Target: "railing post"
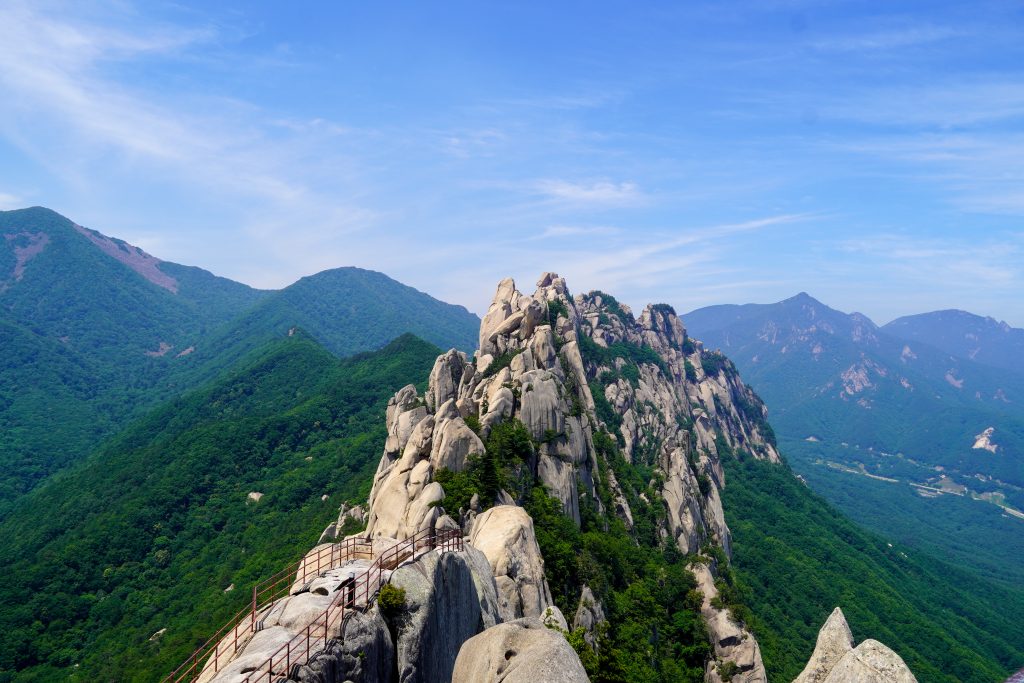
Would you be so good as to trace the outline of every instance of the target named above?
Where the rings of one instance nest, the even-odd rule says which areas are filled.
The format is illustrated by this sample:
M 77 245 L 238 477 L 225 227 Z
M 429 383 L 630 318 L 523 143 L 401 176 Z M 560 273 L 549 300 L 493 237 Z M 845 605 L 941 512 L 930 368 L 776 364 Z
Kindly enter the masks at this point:
M 254 585 L 253 590 L 252 604 L 251 615 L 251 632 L 255 632 L 255 617 L 257 598 L 257 587 L 258 586 Z

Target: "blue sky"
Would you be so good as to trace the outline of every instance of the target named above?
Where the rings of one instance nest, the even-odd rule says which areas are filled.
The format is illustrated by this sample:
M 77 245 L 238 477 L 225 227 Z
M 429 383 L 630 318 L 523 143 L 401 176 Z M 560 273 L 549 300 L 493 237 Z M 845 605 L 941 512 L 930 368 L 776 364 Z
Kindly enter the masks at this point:
M 605 289 L 635 307 L 664 300 L 683 312 L 706 304 L 779 301 L 803 289 L 838 309 L 862 311 L 881 323 L 903 314 L 953 307 L 1024 324 L 1024 9 L 1014 2 L 866 2 L 778 0 L 669 3 L 588 2 L 486 3 L 33 2 L 0 4 L 0 209 L 46 205 L 89 227 L 132 241 L 163 259 L 194 265 L 261 287 L 277 287 L 326 268 L 348 265 L 377 269 L 440 298 L 483 312 L 499 278 L 512 274 L 528 290 L 541 271 L 558 270 L 574 290 Z

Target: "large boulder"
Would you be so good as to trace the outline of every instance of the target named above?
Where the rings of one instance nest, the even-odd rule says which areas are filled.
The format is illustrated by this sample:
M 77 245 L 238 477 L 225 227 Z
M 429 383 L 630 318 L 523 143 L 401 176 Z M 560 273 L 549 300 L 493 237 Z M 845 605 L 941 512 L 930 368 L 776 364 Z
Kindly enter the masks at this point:
M 841 610 L 837 606 L 819 632 L 815 649 L 808 663 L 794 683 L 916 683 L 916 679 L 899 655 L 878 641 L 868 639 L 855 648 L 853 636 Z
M 353 683 L 386 683 L 390 681 L 394 663 L 394 648 L 387 625 L 376 606 L 375 606 L 366 612 L 353 612 L 345 621 L 342 639 L 333 641 L 322 651 L 314 655 L 308 663 L 300 668 L 296 675 L 290 679 L 300 683 L 336 683 L 344 680 Z
M 818 634 L 815 650 L 806 666 L 794 683 L 823 683 L 836 665 L 843 657 L 854 649 L 854 639 L 851 631 L 840 608 L 836 607 Z
M 450 681 L 458 651 L 466 640 L 501 621 L 496 589 L 487 560 L 478 550 L 468 546 L 463 552 L 425 555 L 417 561 L 398 568 L 391 576 L 391 584 L 405 590 L 407 608 L 397 617 L 398 633 L 396 647 L 398 683 L 412 683 L 416 681 Z
M 452 683 L 557 683 L 587 683 L 589 679 L 577 654 L 561 634 L 544 626 L 540 619 L 522 619 L 496 626 L 466 641 L 459 652 L 451 679 Z
M 532 519 L 523 508 L 513 505 L 497 505 L 478 516 L 473 523 L 470 539 L 471 545 L 482 552 L 489 563 L 496 582 L 501 600 L 503 620 L 507 621 L 522 617 L 540 617 L 548 606 L 554 604 L 544 574 L 544 562 L 535 536 Z
M 917 683 L 916 679 L 900 656 L 882 643 L 868 638 L 840 660 L 825 680 L 825 683 Z

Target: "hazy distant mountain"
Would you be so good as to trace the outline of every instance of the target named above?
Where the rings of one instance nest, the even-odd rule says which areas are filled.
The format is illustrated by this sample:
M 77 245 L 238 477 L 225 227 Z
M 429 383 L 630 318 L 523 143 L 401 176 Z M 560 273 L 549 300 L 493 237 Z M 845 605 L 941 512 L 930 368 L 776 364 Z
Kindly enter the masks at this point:
M 462 307 L 445 304 L 378 273 L 352 268 L 337 269 L 306 278 L 281 291 L 260 291 L 197 268 L 162 261 L 129 244 L 81 226 L 47 208 L 0 212 L 0 448 L 0 516 L 9 502 L 51 473 L 76 460 L 135 415 L 212 377 L 253 348 L 300 327 L 333 352 L 343 355 L 379 348 L 408 331 L 445 348 L 474 346 L 479 319 Z
M 903 339 L 926 343 L 958 357 L 1024 374 L 1024 329 L 1014 328 L 1004 322 L 959 310 L 944 310 L 902 317 L 883 326 L 881 330 Z
M 919 481 L 938 481 L 945 474 L 962 479 L 974 478 L 972 486 L 984 492 L 1000 488 L 987 480 L 990 476 L 1014 486 L 1005 492 L 1015 497 L 1024 483 L 1024 378 L 944 351 L 920 341 L 899 339 L 861 314 L 843 314 L 802 293 L 779 303 L 715 306 L 693 311 L 682 318 L 691 334 L 713 348 L 718 346 L 736 363 L 746 379 L 762 395 L 771 411 L 772 422 L 782 437 L 816 440 L 863 451 L 849 460 L 871 460 L 883 472 L 906 472 L 909 460 L 923 464 L 916 474 Z M 945 468 L 944 474 L 934 470 L 937 465 Z

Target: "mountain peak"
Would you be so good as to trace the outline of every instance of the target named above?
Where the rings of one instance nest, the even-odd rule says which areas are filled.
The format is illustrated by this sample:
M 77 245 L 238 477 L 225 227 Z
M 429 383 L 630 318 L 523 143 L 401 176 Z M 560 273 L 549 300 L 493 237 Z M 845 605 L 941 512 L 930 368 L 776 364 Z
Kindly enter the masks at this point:
M 779 302 L 783 304 L 791 303 L 804 304 L 816 304 L 821 305 L 821 302 L 811 296 L 806 291 L 801 291 L 795 295 Z

